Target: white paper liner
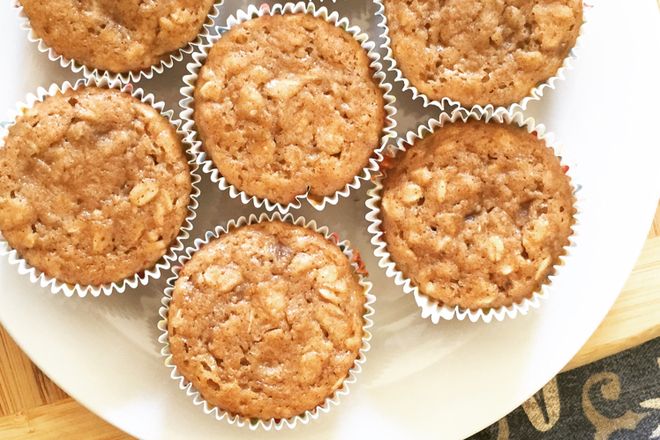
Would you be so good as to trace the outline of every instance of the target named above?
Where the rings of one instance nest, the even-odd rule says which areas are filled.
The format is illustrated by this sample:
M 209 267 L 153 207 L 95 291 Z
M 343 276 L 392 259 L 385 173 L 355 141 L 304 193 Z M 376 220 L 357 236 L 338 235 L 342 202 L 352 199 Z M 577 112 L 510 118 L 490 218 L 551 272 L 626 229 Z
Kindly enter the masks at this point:
M 197 165 L 189 143 L 186 139 L 186 134 L 181 127 L 181 121 L 174 118 L 173 110 L 165 110 L 164 102 L 158 102 L 152 94 L 147 94 L 141 89 L 134 89 L 130 84 L 126 85 L 121 83 L 119 79 L 109 80 L 105 78 L 89 78 L 77 80 L 74 84 L 66 82 L 61 85 L 53 84 L 47 89 L 40 87 L 35 94 L 29 94 L 26 98 L 25 103 L 18 103 L 11 122 L 0 129 L 0 148 L 4 148 L 4 140 L 10 127 L 24 110 L 31 107 L 38 102 L 43 102 L 46 97 L 87 86 L 93 86 L 116 89 L 128 93 L 142 102 L 153 107 L 173 125 L 185 148 L 191 175 L 191 192 L 188 207 L 188 213 L 181 226 L 175 240 L 166 253 L 155 265 L 121 281 L 98 285 L 84 285 L 63 283 L 33 267 L 18 254 L 0 234 L 0 256 L 7 256 L 9 264 L 17 266 L 18 273 L 29 277 L 30 281 L 50 290 L 54 294 L 61 293 L 68 297 L 76 295 L 83 297 L 90 295 L 97 297 L 102 294 L 108 296 L 115 292 L 122 293 L 128 288 L 134 288 L 140 285 L 145 285 L 152 279 L 160 278 L 162 271 L 168 270 L 176 259 L 176 254 L 184 249 L 183 241 L 188 238 L 193 227 L 192 223 L 196 216 L 196 212 L 200 191 L 197 185 L 201 178 L 197 173 Z
M 341 18 L 337 12 L 330 13 L 326 7 L 317 8 L 313 3 L 297 2 L 296 3 L 276 4 L 259 8 L 251 4 L 246 10 L 238 10 L 235 15 L 229 17 L 225 26 L 219 27 L 216 34 L 208 36 L 206 43 L 197 45 L 198 49 L 193 54 L 193 61 L 186 66 L 189 73 L 183 77 L 184 85 L 181 89 L 181 94 L 185 97 L 179 102 L 182 109 L 181 118 L 184 122 L 184 127 L 190 134 L 189 138 L 197 155 L 200 167 L 221 190 L 227 190 L 231 198 L 239 198 L 243 204 L 252 204 L 257 208 L 265 207 L 268 211 L 277 210 L 283 214 L 292 209 L 300 208 L 303 200 L 307 200 L 311 206 L 320 212 L 327 205 L 336 205 L 341 197 L 348 197 L 351 191 L 360 187 L 363 181 L 368 181 L 373 173 L 378 170 L 378 163 L 382 157 L 381 153 L 389 141 L 397 136 L 395 129 L 397 124 L 394 116 L 398 110 L 394 105 L 395 97 L 391 95 L 392 87 L 387 81 L 378 48 L 358 26 L 350 26 L 348 18 Z M 249 195 L 228 182 L 221 174 L 203 147 L 194 120 L 194 89 L 198 74 L 211 48 L 231 27 L 249 20 L 266 15 L 282 15 L 292 13 L 305 13 L 321 18 L 351 34 L 366 52 L 371 61 L 370 67 L 375 71 L 373 77 L 383 92 L 385 115 L 385 124 L 379 145 L 369 159 L 367 165 L 353 180 L 331 196 L 325 196 L 319 201 L 309 198 L 308 193 L 297 196 L 294 202 L 288 204 L 274 203 L 267 199 Z
M 447 97 L 437 100 L 432 100 L 425 94 L 420 92 L 407 78 L 399 68 L 391 47 L 391 40 L 383 0 L 373 0 L 377 7 L 376 16 L 380 19 L 377 25 L 382 31 L 381 36 L 384 41 L 383 47 L 385 51 L 384 59 L 390 63 L 388 70 L 394 73 L 396 82 L 401 83 L 404 92 L 411 91 L 413 100 L 421 101 L 424 108 L 436 107 L 443 111 L 449 111 L 453 108 L 458 107 L 467 108 L 459 102 Z M 533 88 L 520 102 L 509 104 L 508 107 L 489 104 L 485 105 L 476 105 L 472 107 L 485 109 L 492 111 L 504 109 L 510 112 L 526 110 L 530 103 L 541 99 L 547 91 L 556 89 L 557 83 L 566 78 L 566 74 L 573 68 L 573 64 L 580 53 L 588 12 L 591 6 L 583 3 L 583 22 L 574 46 L 570 50 L 562 65 L 555 74 Z
M 539 307 L 542 299 L 547 298 L 552 292 L 552 284 L 554 279 L 559 276 L 562 267 L 571 261 L 571 251 L 575 248 L 581 223 L 582 189 L 579 166 L 566 158 L 567 151 L 558 145 L 552 133 L 547 133 L 544 124 L 539 124 L 532 118 L 527 118 L 519 111 L 485 109 L 478 106 L 472 109 L 458 108 L 450 113 L 442 112 L 438 119 L 431 119 L 427 124 L 419 126 L 416 131 L 409 131 L 405 137 L 399 140 L 397 148 L 390 148 L 383 154 L 391 158 L 404 151 L 420 139 L 446 124 L 472 119 L 495 123 L 514 124 L 525 129 L 530 133 L 534 133 L 550 147 L 560 159 L 562 166 L 567 165 L 568 169 L 566 173 L 571 182 L 575 198 L 575 207 L 574 223 L 568 245 L 564 248 L 565 253 L 553 267 L 553 273 L 539 291 L 519 303 L 497 308 L 487 308 L 472 310 L 456 306 L 447 306 L 419 291 L 418 287 L 398 269 L 387 248 L 381 228 L 380 208 L 383 172 L 379 173 L 374 179 L 375 187 L 369 190 L 366 204 L 368 211 L 366 218 L 369 223 L 368 230 L 372 236 L 371 242 L 375 247 L 374 255 L 379 259 L 378 266 L 385 270 L 386 275 L 394 280 L 395 284 L 402 287 L 404 293 L 413 295 L 423 318 L 430 318 L 435 325 L 442 319 L 447 320 L 455 319 L 462 320 L 468 319 L 473 322 L 481 321 L 489 323 L 494 319 L 498 321 L 527 314 L 530 309 Z
M 211 8 L 199 33 L 194 39 L 179 49 L 174 51 L 168 55 L 164 55 L 160 62 L 141 70 L 117 73 L 89 67 L 73 59 L 66 58 L 47 45 L 33 30 L 28 17 L 19 0 L 12 0 L 14 6 L 17 10 L 20 21 L 20 27 L 27 32 L 28 41 L 36 43 L 39 51 L 46 54 L 49 60 L 59 63 L 61 67 L 70 69 L 75 73 L 81 72 L 85 78 L 105 78 L 109 80 L 117 79 L 124 83 L 137 82 L 142 78 L 149 79 L 171 67 L 177 62 L 182 61 L 184 56 L 191 53 L 196 45 L 204 41 L 214 27 L 214 23 L 219 14 L 219 10 L 222 0 L 217 0 Z
M 213 230 L 208 230 L 203 238 L 196 238 L 193 245 L 178 257 L 178 263 L 173 269 L 173 276 L 168 280 L 159 314 L 161 318 L 157 326 L 161 333 L 158 340 L 163 346 L 161 352 L 165 359 L 164 364 L 171 370 L 170 377 L 179 383 L 179 388 L 192 398 L 194 405 L 200 406 L 205 413 L 213 416 L 218 420 L 225 420 L 230 424 L 242 427 L 248 426 L 251 430 L 262 429 L 267 431 L 280 430 L 285 427 L 293 429 L 299 424 L 307 424 L 340 403 L 340 398 L 349 394 L 349 385 L 354 384 L 366 361 L 366 354 L 370 348 L 371 333 L 369 329 L 373 326 L 372 317 L 374 313 L 373 305 L 377 299 L 371 292 L 373 285 L 360 273 L 359 256 L 351 248 L 348 240 L 338 241 L 336 235 L 331 233 L 327 226 L 318 226 L 314 220 L 309 221 L 302 217 L 294 218 L 292 214 L 281 214 L 277 212 L 269 214 L 262 213 L 258 217 L 254 214 L 229 221 L 226 226 L 218 226 Z M 174 286 L 181 268 L 196 251 L 213 240 L 226 233 L 242 226 L 270 221 L 280 221 L 304 227 L 322 234 L 326 239 L 336 244 L 349 260 L 359 278 L 359 284 L 363 287 L 366 299 L 364 307 L 362 343 L 357 357 L 341 387 L 337 389 L 320 405 L 299 415 L 286 419 L 273 419 L 253 421 L 249 418 L 229 413 L 209 404 L 193 386 L 192 382 L 188 382 L 180 373 L 176 365 L 172 362 L 168 334 L 168 312 Z

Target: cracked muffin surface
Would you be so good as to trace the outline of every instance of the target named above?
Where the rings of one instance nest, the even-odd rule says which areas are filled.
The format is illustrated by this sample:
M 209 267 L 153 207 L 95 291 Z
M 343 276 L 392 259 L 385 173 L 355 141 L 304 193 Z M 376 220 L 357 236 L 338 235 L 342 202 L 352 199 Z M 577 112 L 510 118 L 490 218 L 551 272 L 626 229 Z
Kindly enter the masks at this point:
M 117 73 L 147 69 L 195 39 L 200 32 L 215 0 L 19 0 L 36 35 L 58 54 L 90 67 Z
M 384 100 L 381 89 L 375 81 L 367 53 L 350 33 L 322 19 L 306 14 L 289 14 L 259 17 L 234 26 L 215 43 L 201 69 L 195 88 L 194 117 L 204 148 L 227 181 L 249 195 L 268 199 L 273 202 L 287 204 L 309 191 L 309 197 L 316 200 L 332 195 L 354 179 L 368 163 L 368 159 L 379 145 L 385 122 Z
M 389 27 L 393 55 L 406 78 L 422 93 L 434 100 L 449 98 L 465 106 L 493 104 L 505 106 L 522 100 L 534 87 L 556 74 L 576 42 L 583 19 L 583 0 L 384 0 L 385 12 Z
M 382 227 L 387 248 L 398 269 L 418 287 L 421 292 L 447 305 L 472 309 L 507 306 L 529 297 L 546 283 L 569 243 L 575 214 L 573 190 L 569 179 L 552 149 L 526 129 L 506 124 L 471 121 L 447 124 L 418 141 L 397 159 L 383 181 L 381 209 Z
M 174 287 L 168 315 L 168 333 L 173 362 L 185 378 L 192 383 L 206 401 L 222 410 L 245 417 L 264 419 L 293 417 L 320 405 L 341 386 L 358 356 L 362 341 L 365 291 L 348 259 L 337 246 L 318 233 L 303 227 L 277 221 L 271 221 L 241 227 L 224 234 L 205 245 L 184 263 Z
M 173 126 L 154 108 L 119 90 L 84 87 L 49 96 L 23 112 L 9 129 L 0 152 L 0 230 L 7 241 L 28 263 L 49 276 L 69 284 L 98 285 L 118 281 L 151 267 L 162 257 L 175 239 L 186 216 L 191 188 L 190 172 L 182 143 Z

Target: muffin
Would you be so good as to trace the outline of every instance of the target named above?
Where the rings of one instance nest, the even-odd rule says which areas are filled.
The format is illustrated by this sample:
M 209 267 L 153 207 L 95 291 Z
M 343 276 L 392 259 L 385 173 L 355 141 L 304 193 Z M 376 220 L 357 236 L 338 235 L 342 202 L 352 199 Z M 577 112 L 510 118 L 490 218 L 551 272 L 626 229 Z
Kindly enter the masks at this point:
M 255 18 L 234 26 L 213 45 L 201 70 L 194 91 L 194 118 L 203 147 L 225 179 L 232 185 L 249 195 L 283 204 L 291 203 L 309 190 L 309 198 L 316 200 L 332 195 L 354 179 L 368 163 L 369 158 L 379 145 L 386 118 L 382 91 L 374 79 L 368 54 L 350 33 L 322 19 L 306 14 L 285 14 Z
M 522 100 L 539 84 L 554 76 L 575 44 L 583 18 L 582 0 L 467 0 L 439 2 L 435 0 L 384 0 L 393 54 L 401 71 L 413 86 L 432 100 L 449 98 L 466 106 L 491 104 L 505 106 Z
M 261 420 L 290 418 L 315 409 L 341 387 L 358 357 L 362 343 L 366 293 L 348 259 L 337 246 L 312 230 L 279 221 L 267 221 L 234 229 L 205 245 L 183 264 L 174 286 L 168 313 L 167 331 L 173 363 L 209 404 L 234 415 Z
M 32 267 L 63 283 L 93 286 L 119 281 L 151 267 L 164 255 L 177 236 L 187 214 L 191 187 L 190 171 L 182 143 L 173 126 L 157 110 L 126 93 L 113 89 L 83 87 L 49 96 L 23 112 L 9 129 L 0 152 L 0 231 L 10 246 Z
M 215 0 L 81 0 L 19 0 L 35 34 L 58 54 L 92 68 L 118 73 L 147 69 L 195 39 L 210 12 Z
M 506 306 L 519 303 L 539 291 L 558 264 L 571 235 L 575 212 L 572 186 L 553 150 L 535 135 L 517 126 L 471 120 L 466 123 L 450 123 L 414 143 L 392 167 L 384 178 L 381 203 L 384 240 L 396 266 L 424 294 L 447 306 L 473 310 Z

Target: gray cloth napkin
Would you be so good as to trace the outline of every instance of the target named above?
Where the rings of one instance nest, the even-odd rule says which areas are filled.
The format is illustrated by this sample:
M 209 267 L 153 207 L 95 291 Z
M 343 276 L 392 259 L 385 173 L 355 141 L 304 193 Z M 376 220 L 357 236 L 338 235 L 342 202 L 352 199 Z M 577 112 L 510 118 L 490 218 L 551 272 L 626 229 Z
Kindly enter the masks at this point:
M 660 439 L 660 338 L 656 338 L 642 345 L 580 368 L 563 373 L 554 378 L 540 391 L 518 408 L 504 418 L 470 438 L 474 440 L 578 440 L 586 439 L 603 440 L 641 440 Z

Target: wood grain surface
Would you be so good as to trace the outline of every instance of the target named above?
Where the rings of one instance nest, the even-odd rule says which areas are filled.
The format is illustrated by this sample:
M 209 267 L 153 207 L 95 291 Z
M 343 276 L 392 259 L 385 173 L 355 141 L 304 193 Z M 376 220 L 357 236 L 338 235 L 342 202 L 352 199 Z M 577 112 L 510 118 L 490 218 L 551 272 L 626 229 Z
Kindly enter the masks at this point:
M 69 397 L 39 370 L 16 345 L 0 326 L 0 440 L 44 440 L 61 438 L 95 440 L 127 440 L 132 438 L 93 414 Z M 601 325 L 571 362 L 566 366 L 565 370 L 580 366 L 643 343 L 660 335 L 660 208 L 659 204 L 650 233 L 636 265 L 617 301 Z

